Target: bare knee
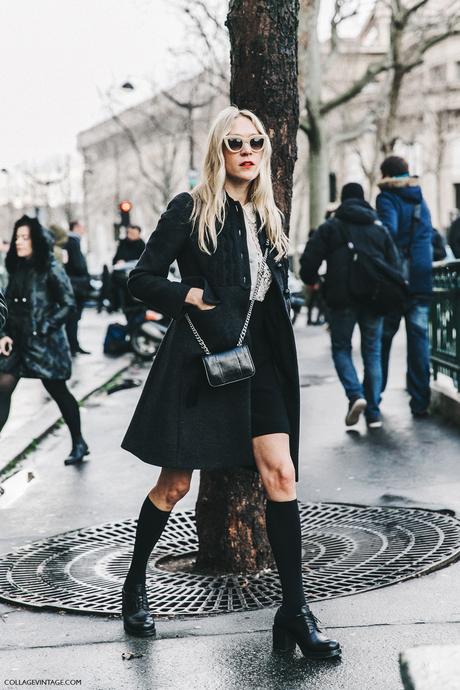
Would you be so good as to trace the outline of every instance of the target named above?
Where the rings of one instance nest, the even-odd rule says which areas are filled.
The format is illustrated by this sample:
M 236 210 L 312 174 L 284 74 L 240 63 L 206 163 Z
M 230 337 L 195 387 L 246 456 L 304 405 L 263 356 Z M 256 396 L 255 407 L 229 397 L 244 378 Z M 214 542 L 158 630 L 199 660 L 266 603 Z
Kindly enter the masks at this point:
M 262 474 L 262 479 L 268 498 L 275 501 L 292 500 L 296 498 L 295 477 L 295 472 L 293 464 L 290 458 L 288 460 L 268 467 Z
M 191 473 L 172 473 L 162 472 L 156 486 L 150 491 L 149 496 L 152 501 L 160 510 L 171 511 L 174 507 L 188 492 L 190 488 L 191 477 Z
M 169 485 L 165 493 L 165 499 L 170 506 L 173 507 L 187 494 L 190 488 L 190 479 L 179 479 L 181 480 L 176 480 L 173 484 Z

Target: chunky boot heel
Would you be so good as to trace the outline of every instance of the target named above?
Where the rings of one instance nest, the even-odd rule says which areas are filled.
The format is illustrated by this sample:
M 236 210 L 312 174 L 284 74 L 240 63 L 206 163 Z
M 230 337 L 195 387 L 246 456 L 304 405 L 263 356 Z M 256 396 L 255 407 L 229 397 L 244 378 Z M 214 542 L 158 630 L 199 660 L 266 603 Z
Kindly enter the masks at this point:
M 330 639 L 320 627 L 319 622 L 307 605 L 301 607 L 296 615 L 286 616 L 280 608 L 276 613 L 273 628 L 273 645 L 275 650 L 282 652 L 292 651 L 298 645 L 305 658 L 312 659 L 327 659 L 341 657 L 341 646 L 336 640 Z
M 290 632 L 279 626 L 275 624 L 273 627 L 273 651 L 280 654 L 286 654 L 294 652 L 296 646 L 296 642 L 294 637 L 290 633 Z

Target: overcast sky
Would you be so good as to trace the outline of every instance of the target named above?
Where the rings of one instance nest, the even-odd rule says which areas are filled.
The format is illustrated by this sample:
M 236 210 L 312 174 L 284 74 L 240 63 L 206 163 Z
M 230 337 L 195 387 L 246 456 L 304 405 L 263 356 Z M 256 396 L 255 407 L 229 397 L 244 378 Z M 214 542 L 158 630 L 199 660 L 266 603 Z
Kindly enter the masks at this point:
M 168 49 L 180 46 L 183 36 L 183 28 L 170 0 L 0 0 L 0 91 L 2 103 L 0 127 L 0 168 L 7 168 L 24 161 L 31 163 L 75 150 L 76 134 L 104 118 L 106 114 L 101 101 L 101 91 L 114 90 L 126 79 L 137 80 L 138 87 L 137 95 L 121 92 L 127 106 L 133 104 L 133 100 L 153 82 L 164 88 L 174 76 L 174 63 Z

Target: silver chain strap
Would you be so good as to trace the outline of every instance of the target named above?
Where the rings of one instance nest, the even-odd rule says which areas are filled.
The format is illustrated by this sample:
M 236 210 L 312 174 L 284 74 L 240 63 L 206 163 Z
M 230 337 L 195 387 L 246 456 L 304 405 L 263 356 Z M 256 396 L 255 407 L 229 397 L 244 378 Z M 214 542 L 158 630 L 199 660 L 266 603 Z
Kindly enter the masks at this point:
M 266 264 L 269 250 L 269 241 L 267 240 L 265 253 L 260 262 L 258 272 L 256 283 L 254 290 L 254 296 L 250 301 L 249 309 L 237 343 L 237 347 L 241 346 L 246 336 L 246 335 L 253 309 L 255 300 L 255 295 L 257 295 L 262 277 L 264 264 Z M 188 313 L 186 313 L 185 317 L 188 323 L 200 346 L 207 355 L 212 354 L 199 334 L 191 320 Z
M 185 317 L 189 324 L 191 329 L 195 336 L 198 342 L 206 354 L 211 354 L 205 343 L 197 331 L 190 318 L 188 314 L 185 314 Z

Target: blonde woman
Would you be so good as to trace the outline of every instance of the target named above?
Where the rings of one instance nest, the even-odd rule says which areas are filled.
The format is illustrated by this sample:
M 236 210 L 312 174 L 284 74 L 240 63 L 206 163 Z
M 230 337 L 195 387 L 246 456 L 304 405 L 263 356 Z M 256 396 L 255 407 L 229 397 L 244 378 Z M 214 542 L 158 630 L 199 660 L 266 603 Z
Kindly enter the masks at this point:
M 340 655 L 340 645 L 320 631 L 303 595 L 301 571 L 301 532 L 296 493 L 299 435 L 299 384 L 296 352 L 289 312 L 287 240 L 282 228 L 282 216 L 274 202 L 270 169 L 271 143 L 261 122 L 252 112 L 229 106 L 218 114 L 209 135 L 201 182 L 192 192 L 179 194 L 168 206 L 129 280 L 129 288 L 134 296 L 173 319 L 153 365 L 122 446 L 147 463 L 162 467 L 159 479 L 145 499 L 139 517 L 132 561 L 123 589 L 123 618 L 126 632 L 144 637 L 155 634 L 155 624 L 149 608 L 145 587 L 146 567 L 151 551 L 158 540 L 176 503 L 188 492 L 193 469 L 227 470 L 244 468 L 259 471 L 267 496 L 266 525 L 282 585 L 283 602 L 274 619 L 274 647 L 279 651 L 291 651 L 297 643 L 305 656 L 321 659 Z M 253 302 L 245 343 L 250 349 L 256 374 L 228 385 L 211 386 L 202 363 L 203 345 L 212 353 L 223 353 L 235 348 Z M 167 277 L 170 264 L 177 259 L 183 282 L 170 282 Z

